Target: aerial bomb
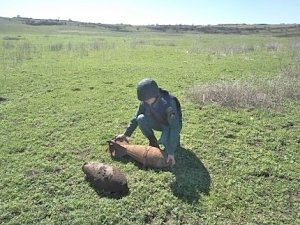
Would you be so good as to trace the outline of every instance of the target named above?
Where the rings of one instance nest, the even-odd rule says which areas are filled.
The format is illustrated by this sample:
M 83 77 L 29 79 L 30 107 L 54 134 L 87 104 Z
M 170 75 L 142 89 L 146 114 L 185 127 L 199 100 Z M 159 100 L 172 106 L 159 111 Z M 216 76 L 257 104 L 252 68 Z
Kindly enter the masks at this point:
M 128 194 L 129 191 L 126 177 L 125 176 L 120 170 L 110 165 L 96 162 L 85 162 L 82 167 L 82 169 L 85 174 L 86 180 L 90 182 L 93 187 L 106 193 L 113 194 L 119 194 L 124 195 Z
M 127 155 L 131 157 L 135 160 L 142 164 L 144 167 L 155 168 L 159 169 L 168 167 L 171 165 L 170 164 L 166 162 L 166 156 L 165 152 L 160 149 L 156 147 L 149 146 L 143 145 L 134 145 L 130 144 L 124 139 L 114 139 L 109 141 L 108 140 L 109 146 L 109 151 L 111 155 L 111 157 L 119 159 Z

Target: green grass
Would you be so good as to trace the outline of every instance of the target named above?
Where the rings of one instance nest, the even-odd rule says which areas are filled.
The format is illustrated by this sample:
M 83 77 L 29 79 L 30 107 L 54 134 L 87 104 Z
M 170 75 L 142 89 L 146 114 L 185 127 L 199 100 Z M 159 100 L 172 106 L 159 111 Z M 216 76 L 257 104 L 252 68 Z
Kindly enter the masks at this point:
M 105 29 L 67 26 L 33 27 L 0 19 L 0 190 L 0 224 L 299 224 L 300 195 L 299 191 L 300 108 L 299 102 L 287 99 L 278 110 L 260 108 L 230 109 L 213 105 L 198 106 L 192 103 L 185 94 L 191 86 L 235 79 L 246 80 L 250 77 L 273 78 L 280 73 L 282 66 L 288 65 L 293 54 L 291 46 L 299 46 L 299 39 L 254 35 L 243 36 L 231 35 L 179 34 L 147 32 L 113 32 Z M 144 77 L 150 77 L 177 96 L 182 104 L 184 123 L 182 134 L 182 148 L 176 155 L 177 164 L 171 171 L 141 170 L 132 160 L 114 161 L 108 154 L 106 141 L 123 131 L 138 106 L 135 85 Z M 110 198 L 94 191 L 84 179 L 81 167 L 84 162 L 93 160 L 112 164 L 124 172 L 128 180 L 130 194 L 120 199 Z M 147 144 L 138 128 L 131 139 L 132 143 Z M 276 50 L 266 47 L 268 43 L 277 43 L 280 47 Z M 238 49 L 242 46 L 259 46 L 250 51 L 245 48 Z M 234 50 L 228 54 L 228 49 Z

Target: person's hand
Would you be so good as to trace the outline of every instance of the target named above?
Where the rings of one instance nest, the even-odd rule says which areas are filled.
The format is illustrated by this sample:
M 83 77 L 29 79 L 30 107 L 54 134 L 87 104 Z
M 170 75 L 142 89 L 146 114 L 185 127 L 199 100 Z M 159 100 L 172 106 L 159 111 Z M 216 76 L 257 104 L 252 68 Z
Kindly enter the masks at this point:
M 174 166 L 176 162 L 175 163 L 175 159 L 174 155 L 168 155 L 167 158 L 166 162 L 168 162 L 166 163 L 171 165 L 169 166 Z
M 128 142 L 128 137 L 124 134 L 121 134 L 117 135 L 115 139 L 117 140 L 124 141 Z

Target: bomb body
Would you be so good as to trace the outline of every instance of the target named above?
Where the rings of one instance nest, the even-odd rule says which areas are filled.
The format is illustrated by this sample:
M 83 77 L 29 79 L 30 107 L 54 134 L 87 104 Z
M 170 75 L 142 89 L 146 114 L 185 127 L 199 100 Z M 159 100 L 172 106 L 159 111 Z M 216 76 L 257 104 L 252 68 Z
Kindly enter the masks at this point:
M 131 157 L 140 163 L 145 167 L 161 169 L 164 168 L 171 166 L 166 162 L 166 156 L 165 152 L 155 147 L 143 145 L 132 145 L 127 142 L 124 140 L 112 140 L 110 141 L 109 142 L 109 149 L 110 153 L 113 158 L 121 158 L 126 155 L 130 156 Z
M 82 169 L 86 176 L 86 180 L 90 182 L 92 186 L 107 193 L 127 194 L 129 191 L 126 177 L 125 176 L 120 170 L 110 165 L 96 162 L 85 162 L 82 167 Z

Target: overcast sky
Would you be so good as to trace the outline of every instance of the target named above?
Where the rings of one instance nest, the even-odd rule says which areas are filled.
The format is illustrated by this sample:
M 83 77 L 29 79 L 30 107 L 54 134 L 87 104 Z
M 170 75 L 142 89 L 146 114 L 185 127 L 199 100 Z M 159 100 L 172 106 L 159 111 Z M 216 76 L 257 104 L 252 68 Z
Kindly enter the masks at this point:
M 7 17 L 13 17 L 17 16 L 46 19 L 59 19 L 66 20 L 70 19 L 78 21 L 115 24 L 120 23 L 136 25 L 161 24 L 189 24 L 200 25 L 230 23 L 245 23 L 249 24 L 264 23 L 272 24 L 285 23 L 300 23 L 300 0 L 0 0 L 0 16 Z

